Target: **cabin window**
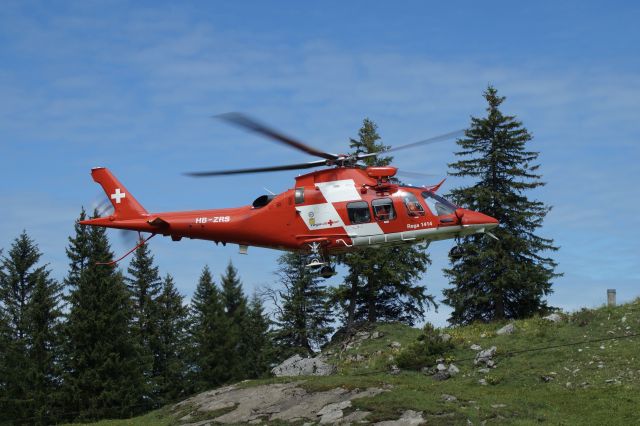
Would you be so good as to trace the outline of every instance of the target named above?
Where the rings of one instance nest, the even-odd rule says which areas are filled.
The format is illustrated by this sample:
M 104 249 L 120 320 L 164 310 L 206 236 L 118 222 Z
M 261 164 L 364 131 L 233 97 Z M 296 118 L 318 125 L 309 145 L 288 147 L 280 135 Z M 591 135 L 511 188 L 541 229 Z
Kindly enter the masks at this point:
M 424 198 L 427 205 L 433 214 L 437 216 L 441 216 L 450 215 L 454 213 L 457 208 L 457 206 L 440 196 L 432 192 L 426 191 L 421 193 Z
M 376 199 L 372 201 L 373 208 L 376 219 L 380 221 L 387 221 L 392 220 L 396 218 L 396 215 L 391 198 L 383 198 L 381 199 Z
M 304 203 L 304 187 L 298 187 L 300 188 L 295 188 L 294 198 L 295 200 L 295 204 L 299 204 Z
M 413 217 L 424 216 L 425 214 L 424 208 L 422 206 L 415 195 L 412 193 L 406 192 L 403 198 L 406 209 L 409 216 Z
M 347 204 L 347 208 L 349 220 L 353 224 L 363 223 L 367 223 L 371 221 L 369 206 L 366 201 L 359 201 L 357 202 L 352 202 Z

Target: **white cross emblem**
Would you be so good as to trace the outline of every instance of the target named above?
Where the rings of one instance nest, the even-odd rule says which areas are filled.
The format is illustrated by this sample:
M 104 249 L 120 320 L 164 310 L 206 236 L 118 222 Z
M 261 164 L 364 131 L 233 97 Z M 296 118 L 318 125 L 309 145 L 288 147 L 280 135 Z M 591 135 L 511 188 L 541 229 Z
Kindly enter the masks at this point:
M 121 203 L 121 199 L 124 198 L 125 198 L 126 194 L 120 192 L 120 188 L 116 188 L 115 193 L 113 194 L 111 194 L 111 199 L 115 199 L 117 204 Z

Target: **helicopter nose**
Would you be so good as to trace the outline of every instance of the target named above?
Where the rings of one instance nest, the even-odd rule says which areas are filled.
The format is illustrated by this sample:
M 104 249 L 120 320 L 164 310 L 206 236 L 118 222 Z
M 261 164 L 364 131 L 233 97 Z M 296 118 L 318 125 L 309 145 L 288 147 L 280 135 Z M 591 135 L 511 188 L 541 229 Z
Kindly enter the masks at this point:
M 498 226 L 499 222 L 498 220 L 492 217 L 479 212 L 463 209 L 457 209 L 462 210 L 460 215 L 457 210 L 456 214 L 461 218 L 461 225 L 484 225 L 490 229 Z

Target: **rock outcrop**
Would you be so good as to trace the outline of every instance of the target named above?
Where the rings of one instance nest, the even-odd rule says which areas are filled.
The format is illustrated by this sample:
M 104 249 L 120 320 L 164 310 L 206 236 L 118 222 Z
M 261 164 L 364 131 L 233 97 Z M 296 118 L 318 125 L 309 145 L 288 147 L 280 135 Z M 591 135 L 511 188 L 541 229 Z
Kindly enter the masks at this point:
M 327 363 L 324 358 L 320 356 L 313 358 L 304 358 L 299 355 L 294 355 L 272 369 L 271 372 L 277 377 L 300 376 L 324 376 L 334 374 L 336 371 L 336 367 Z
M 188 424 L 192 426 L 204 426 L 213 422 L 227 424 L 258 423 L 264 421 L 311 421 L 315 423 L 330 424 L 356 422 L 362 420 L 370 413 L 351 409 L 349 413 L 345 412 L 351 408 L 351 401 L 358 398 L 374 396 L 386 390 L 376 388 L 347 390 L 342 387 L 320 392 L 309 392 L 300 386 L 301 382 L 264 385 L 244 388 L 237 385 L 223 387 L 212 391 L 204 392 L 177 404 L 172 408 L 176 411 L 188 410 L 190 412 L 179 420 L 188 422 L 190 418 L 203 418 L 207 413 L 225 412 L 208 420 Z

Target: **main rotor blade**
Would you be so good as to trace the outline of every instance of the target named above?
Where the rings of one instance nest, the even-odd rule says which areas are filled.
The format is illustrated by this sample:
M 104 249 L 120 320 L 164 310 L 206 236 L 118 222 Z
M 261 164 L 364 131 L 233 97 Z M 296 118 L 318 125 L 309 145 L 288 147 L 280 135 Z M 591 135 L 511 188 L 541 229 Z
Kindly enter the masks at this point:
M 401 176 L 420 179 L 421 178 L 432 178 L 440 175 L 432 174 L 430 174 L 418 172 L 406 171 L 398 170 L 395 175 Z
M 327 161 L 325 160 L 319 160 L 311 162 L 278 166 L 240 169 L 217 171 L 212 171 L 192 172 L 184 173 L 185 175 L 193 177 L 207 177 L 239 174 L 258 173 L 278 171 L 303 169 L 310 168 L 326 165 Z
M 214 116 L 236 125 L 266 136 L 292 147 L 311 155 L 330 160 L 335 160 L 339 156 L 318 150 L 290 137 L 283 134 L 243 114 L 235 112 L 231 112 Z
M 463 136 L 466 130 L 462 129 L 441 135 L 423 140 L 407 144 L 393 147 L 387 150 L 373 153 L 362 154 L 358 155 L 358 159 L 366 158 L 368 157 L 380 155 L 401 150 L 418 146 L 430 144 L 447 140 L 454 138 Z

